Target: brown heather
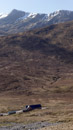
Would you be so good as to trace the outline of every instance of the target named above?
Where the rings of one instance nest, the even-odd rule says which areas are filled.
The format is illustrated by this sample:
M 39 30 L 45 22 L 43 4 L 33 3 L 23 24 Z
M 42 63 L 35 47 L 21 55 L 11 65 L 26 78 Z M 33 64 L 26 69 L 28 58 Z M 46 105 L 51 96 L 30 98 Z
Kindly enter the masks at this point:
M 2 112 L 6 112 L 10 110 L 14 110 L 21 109 L 27 104 L 33 104 L 40 103 L 44 106 L 48 107 L 48 109 L 40 111 L 34 111 L 27 114 L 18 114 L 17 116 L 3 117 L 0 118 L 0 122 L 6 122 L 4 121 L 13 122 L 22 122 L 26 123 L 39 121 L 60 122 L 68 123 L 68 122 L 72 123 L 73 121 L 73 21 L 71 22 L 65 23 L 52 25 L 42 29 L 28 32 L 26 33 L 21 33 L 13 35 L 5 36 L 0 37 L 0 111 Z

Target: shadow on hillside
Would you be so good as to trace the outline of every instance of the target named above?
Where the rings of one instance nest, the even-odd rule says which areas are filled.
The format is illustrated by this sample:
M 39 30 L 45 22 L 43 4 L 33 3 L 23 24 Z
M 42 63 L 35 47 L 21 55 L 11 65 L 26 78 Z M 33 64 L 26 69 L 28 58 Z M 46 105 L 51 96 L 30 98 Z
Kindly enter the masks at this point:
M 20 51 L 15 48 L 19 47 L 21 51 L 21 47 L 23 51 L 28 50 L 30 53 L 30 51 L 32 52 L 36 51 L 40 51 L 40 53 L 42 53 L 48 57 L 49 56 L 53 56 L 57 58 L 57 59 L 67 63 L 73 63 L 73 51 L 71 51 L 65 48 L 59 46 L 59 43 L 58 45 L 56 44 L 51 44 L 51 40 L 47 38 L 47 39 L 39 37 L 40 36 L 32 35 L 27 35 L 29 36 L 25 35 L 27 36 L 21 35 L 23 36 L 14 36 L 14 38 L 12 37 L 9 38 L 11 39 L 5 39 L 5 42 L 6 43 L 8 47 L 5 48 L 5 44 L 4 45 L 3 50 L 6 50 L 1 52 L 0 53 L 0 57 L 8 57 L 9 55 L 14 57 L 14 56 L 18 58 L 17 53 L 15 52 Z M 22 54 L 21 55 L 22 57 Z
M 59 59 L 67 63 L 73 63 L 73 51 L 69 51 L 68 49 L 64 48 L 61 47 L 56 44 L 51 44 L 51 43 L 50 39 L 45 39 L 34 37 L 33 38 L 29 38 L 27 41 L 29 42 L 25 42 L 25 40 L 21 45 L 21 47 L 30 51 L 40 50 L 41 52 L 42 53 L 47 56 L 54 56 Z

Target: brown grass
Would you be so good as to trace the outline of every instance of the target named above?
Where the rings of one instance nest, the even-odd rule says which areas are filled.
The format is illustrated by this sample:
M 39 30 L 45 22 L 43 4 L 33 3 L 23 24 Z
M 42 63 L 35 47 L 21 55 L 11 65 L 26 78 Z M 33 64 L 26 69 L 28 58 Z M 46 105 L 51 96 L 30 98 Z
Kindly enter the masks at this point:
M 59 99 L 53 100 L 55 99 L 50 98 L 44 99 L 40 98 L 36 98 L 35 96 L 35 98 L 31 97 L 30 98 L 23 96 L 16 96 L 10 97 L 12 96 L 7 96 L 4 98 L 1 94 L 0 99 L 0 112 L 7 112 L 13 110 L 19 110 L 24 108 L 26 106 L 24 105 L 32 104 L 41 103 L 43 107 L 46 107 L 46 109 L 41 109 L 35 110 L 28 112 L 20 114 L 16 114 L 7 116 L 0 117 L 0 123 L 4 123 L 6 122 L 8 124 L 10 122 L 22 123 L 26 124 L 34 122 L 47 121 L 50 123 L 62 122 L 64 125 L 64 123 L 66 124 L 67 123 L 68 124 L 73 122 L 73 100 Z
M 0 118 L 0 123 L 8 122 L 19 122 L 28 123 L 40 121 L 57 122 L 62 122 L 66 124 L 67 123 L 68 124 L 73 122 L 73 34 L 72 36 L 73 30 L 73 23 L 69 23 L 70 26 L 66 28 L 65 24 L 61 24 L 61 26 L 57 25 L 54 29 L 49 32 L 49 26 L 48 28 L 44 28 L 44 30 L 40 30 L 40 32 L 32 32 L 20 34 L 14 36 L 0 37 L 0 113 L 3 112 L 7 112 L 13 110 L 17 110 L 22 109 L 27 105 L 40 103 L 43 107 L 44 106 L 48 107 L 48 109 L 29 111 L 31 112 L 1 117 Z M 46 33 L 46 29 L 48 29 L 47 34 Z M 67 39 L 67 37 L 69 33 L 69 37 Z M 70 32 L 71 30 L 71 34 L 70 36 Z

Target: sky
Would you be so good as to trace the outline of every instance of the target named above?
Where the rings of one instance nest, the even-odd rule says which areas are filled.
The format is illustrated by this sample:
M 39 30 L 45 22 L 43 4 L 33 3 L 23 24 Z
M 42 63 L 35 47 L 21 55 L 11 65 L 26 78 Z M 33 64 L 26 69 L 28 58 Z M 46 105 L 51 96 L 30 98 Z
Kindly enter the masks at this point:
M 51 13 L 58 10 L 69 10 L 73 11 L 73 0 L 0 0 L 0 13 L 4 12 L 2 13 L 8 13 L 12 11 L 14 9 L 22 10 L 22 11 L 34 13 Z

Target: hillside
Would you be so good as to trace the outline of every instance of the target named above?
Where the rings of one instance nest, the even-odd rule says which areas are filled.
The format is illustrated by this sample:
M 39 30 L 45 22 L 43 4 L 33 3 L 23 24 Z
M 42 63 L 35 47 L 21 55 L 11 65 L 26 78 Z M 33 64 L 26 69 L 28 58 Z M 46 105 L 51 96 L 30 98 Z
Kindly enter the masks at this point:
M 21 33 L 14 35 L 4 36 L 0 37 L 0 94 L 4 93 L 18 95 L 25 95 L 25 96 L 41 98 L 53 97 L 57 98 L 58 97 L 63 98 L 64 96 L 68 98 L 73 97 L 73 21 L 71 22 L 54 25 L 48 26 L 46 28 L 40 29 L 33 31 Z

